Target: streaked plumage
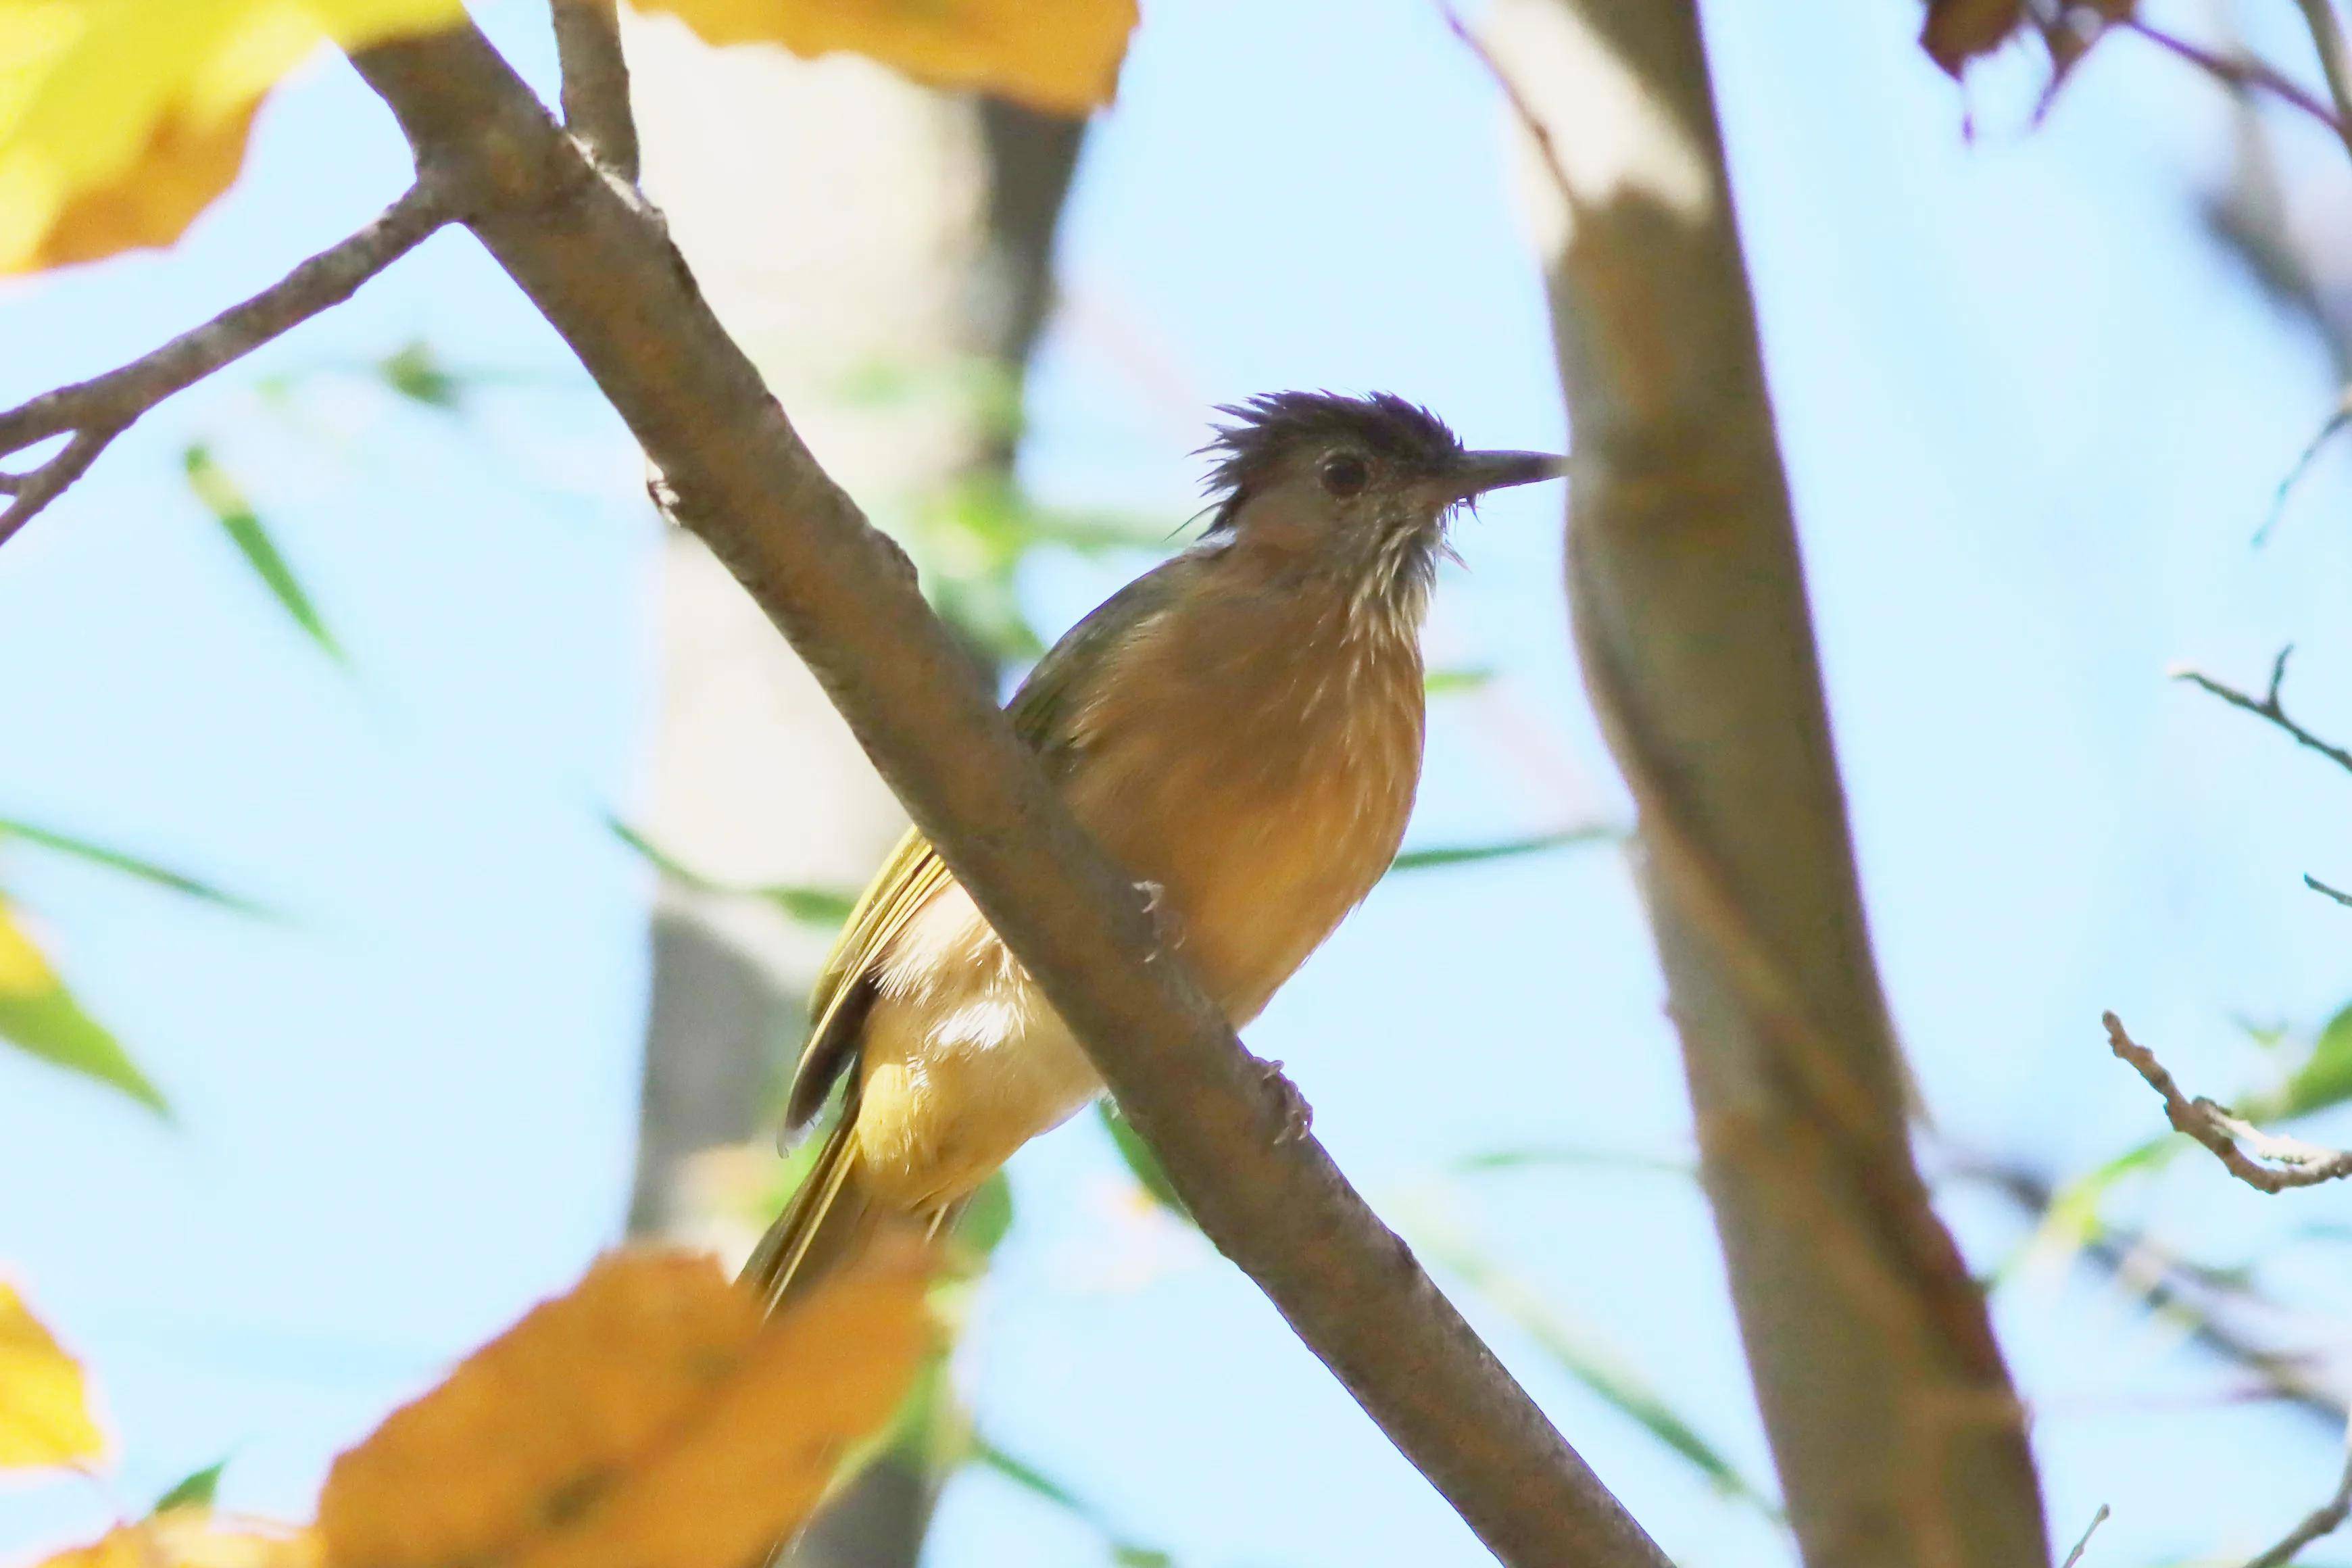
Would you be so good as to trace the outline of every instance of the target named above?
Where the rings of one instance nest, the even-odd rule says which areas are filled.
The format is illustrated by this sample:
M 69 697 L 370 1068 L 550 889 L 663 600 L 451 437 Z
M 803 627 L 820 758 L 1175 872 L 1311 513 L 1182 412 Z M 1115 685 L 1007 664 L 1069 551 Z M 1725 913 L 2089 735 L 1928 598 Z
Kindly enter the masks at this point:
M 1133 582 L 1086 618 L 1040 663 L 1011 704 L 1010 719 L 1107 853 L 1155 896 L 1167 938 L 1237 1027 L 1250 1020 L 1386 871 L 1403 833 L 1421 769 L 1423 712 L 1420 628 L 1448 512 L 1480 489 L 1557 472 L 1531 454 L 1468 454 L 1435 417 L 1396 398 L 1286 393 L 1228 409 L 1211 479 L 1219 507 L 1207 542 Z M 935 1225 L 1024 1142 L 1082 1108 L 1101 1088 L 1081 1048 L 928 845 L 910 831 L 861 900 L 815 988 L 813 1031 L 791 1094 L 789 1120 L 804 1124 L 845 1072 L 855 1075 L 814 1173 L 756 1253 L 746 1275 L 773 1299 L 831 1270 L 884 1224 Z

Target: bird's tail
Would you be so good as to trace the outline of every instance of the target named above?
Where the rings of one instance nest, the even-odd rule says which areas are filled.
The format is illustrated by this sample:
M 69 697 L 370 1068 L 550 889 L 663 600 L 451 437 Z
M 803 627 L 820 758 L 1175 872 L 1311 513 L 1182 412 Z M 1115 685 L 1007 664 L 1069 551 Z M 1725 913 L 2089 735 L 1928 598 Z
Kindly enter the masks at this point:
M 741 1277 L 772 1312 L 801 1296 L 868 1248 L 881 1219 L 863 1173 L 855 1131 L 856 1108 L 854 1095 L 824 1141 L 813 1168 L 747 1261 Z

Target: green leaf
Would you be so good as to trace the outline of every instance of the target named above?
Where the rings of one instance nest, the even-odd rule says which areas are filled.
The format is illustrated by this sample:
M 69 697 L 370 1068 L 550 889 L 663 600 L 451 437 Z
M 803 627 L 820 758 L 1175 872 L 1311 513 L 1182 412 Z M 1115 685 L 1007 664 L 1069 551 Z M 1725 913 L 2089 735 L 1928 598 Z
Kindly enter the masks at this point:
M 2337 1012 L 2321 1030 L 2308 1057 L 2276 1098 L 2275 1107 L 2263 1107 L 2265 1114 L 2284 1119 L 2307 1115 L 2352 1099 L 2352 1005 Z
M 189 446 L 183 458 L 191 489 L 221 525 L 242 555 L 288 614 L 321 650 L 341 665 L 349 661 L 291 568 L 268 534 L 240 488 L 201 444 Z
M 117 850 L 20 821 L 0 818 L 0 838 L 13 837 L 138 878 L 159 887 L 228 909 L 257 915 L 266 912 L 251 902 L 203 881 Z
M 1000 1169 L 977 1189 L 964 1205 L 951 1230 L 955 1241 L 982 1260 L 991 1255 L 1010 1229 L 1013 1217 L 1013 1202 L 1009 1181 Z
M 1746 1503 L 1777 1522 L 1783 1518 L 1780 1507 L 1667 1403 L 1637 1372 L 1549 1303 L 1531 1287 L 1505 1271 L 1458 1237 L 1442 1234 L 1432 1237 L 1416 1227 L 1412 1242 L 1463 1279 L 1473 1290 L 1517 1325 L 1573 1378 L 1699 1470 L 1721 1493 Z
M 1005 1451 L 982 1434 L 972 1434 L 970 1458 L 975 1462 L 1068 1513 L 1102 1535 L 1114 1563 L 1121 1568 L 1169 1568 L 1175 1561 L 1170 1552 L 1126 1539 L 1113 1527 L 1100 1509 L 1029 1463 Z
M 214 1507 L 219 1481 L 228 1460 L 223 1459 L 185 1478 L 171 1488 L 159 1498 L 152 1511 L 157 1513 L 178 1508 L 210 1508 Z
M 856 896 L 838 889 L 791 884 L 741 885 L 720 882 L 692 869 L 651 842 L 643 833 L 609 813 L 604 819 L 609 831 L 642 858 L 660 876 L 691 890 L 715 895 L 769 900 L 795 921 L 835 930 L 845 924 L 855 907 Z
M 1431 669 L 1424 676 L 1424 692 L 1427 697 L 1434 698 L 1468 692 L 1485 687 L 1495 679 L 1496 673 L 1491 667 L 1465 667 L 1466 668 Z
M 1191 1223 L 1190 1213 L 1151 1147 L 1108 1099 L 1097 1100 L 1097 1113 L 1125 1164 L 1147 1194 L 1171 1212 Z
M 1625 831 L 1612 825 L 1594 824 L 1580 827 L 1518 838 L 1478 845 L 1433 847 L 1400 852 L 1390 868 L 1391 872 L 1421 870 L 1540 853 L 1572 846 L 1622 840 Z
M 171 1116 L 169 1105 L 110 1031 L 87 1013 L 63 985 L 54 982 L 43 989 L 20 992 L 0 985 L 0 1037 L 34 1057 L 112 1087 L 164 1118 Z
M 375 370 L 387 387 L 397 394 L 426 406 L 445 412 L 456 412 L 462 399 L 464 383 L 443 366 L 428 342 L 418 338 L 376 363 Z

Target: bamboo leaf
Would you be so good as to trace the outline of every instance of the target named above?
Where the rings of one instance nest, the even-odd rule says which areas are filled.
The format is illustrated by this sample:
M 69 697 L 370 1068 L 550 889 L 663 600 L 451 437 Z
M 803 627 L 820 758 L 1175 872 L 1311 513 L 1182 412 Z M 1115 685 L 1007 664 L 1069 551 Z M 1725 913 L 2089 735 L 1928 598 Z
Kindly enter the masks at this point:
M 159 1514 L 171 1510 L 189 1508 L 211 1509 L 215 1504 L 219 1482 L 227 1462 L 224 1458 L 188 1476 L 171 1488 L 159 1498 L 152 1511 Z
M 1102 1536 L 1114 1562 L 1121 1568 L 1169 1568 L 1175 1559 L 1166 1551 L 1136 1542 L 1120 1535 L 1101 1509 L 1031 1464 L 1005 1451 L 982 1434 L 974 1434 L 971 1440 L 971 1458 L 978 1464 L 1076 1518 Z
M 834 930 L 845 923 L 856 904 L 856 895 L 838 889 L 796 884 L 732 884 L 711 879 L 688 867 L 656 845 L 640 831 L 608 813 L 604 822 L 616 837 L 645 859 L 659 876 L 690 890 L 714 895 L 761 900 L 772 903 L 793 920 Z
M 289 616 L 320 648 L 339 664 L 349 665 L 345 653 L 323 621 L 310 597 L 236 483 L 202 445 L 191 445 L 184 454 L 184 466 L 192 489 L 224 529 L 237 550 Z
M 254 915 L 266 913 L 259 906 L 208 883 L 147 860 L 86 840 L 14 819 L 0 818 L 0 839 L 12 837 L 123 873 L 164 889 L 221 907 Z
M 0 900 L 0 1037 L 36 1058 L 110 1086 L 168 1120 L 168 1103 L 110 1033 L 81 1007 L 6 904 Z
M 1560 848 L 1595 843 L 1622 841 L 1626 830 L 1613 825 L 1595 824 L 1575 828 L 1485 844 L 1430 847 L 1402 851 L 1391 864 L 1391 872 L 1415 871 L 1543 853 Z
M 1454 695 L 1478 689 L 1491 683 L 1496 674 L 1491 667 L 1465 667 L 1454 668 L 1437 668 L 1429 670 L 1424 676 L 1424 694 L 1430 698 Z
M 1190 1213 L 1151 1147 L 1108 1099 L 1097 1100 L 1097 1111 L 1120 1157 L 1145 1192 L 1171 1213 L 1192 1224 Z
M 1622 1357 L 1570 1320 L 1530 1286 L 1504 1269 L 1457 1237 L 1416 1228 L 1413 1242 L 1460 1277 L 1469 1288 L 1517 1325 L 1566 1373 L 1697 1469 L 1724 1495 L 1748 1504 L 1776 1522 L 1783 1520 L 1779 1505 L 1707 1440 Z

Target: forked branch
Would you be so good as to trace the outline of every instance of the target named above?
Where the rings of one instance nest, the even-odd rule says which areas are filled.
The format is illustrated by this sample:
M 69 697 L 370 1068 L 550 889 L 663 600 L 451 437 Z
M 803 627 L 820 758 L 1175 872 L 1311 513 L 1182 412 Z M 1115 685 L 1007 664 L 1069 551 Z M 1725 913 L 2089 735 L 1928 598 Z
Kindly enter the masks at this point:
M 0 472 L 0 494 L 10 498 L 0 516 L 0 543 L 4 543 L 83 474 L 108 444 L 159 403 L 352 295 L 359 287 L 414 247 L 454 216 L 435 187 L 421 181 L 367 226 L 301 263 L 279 281 L 150 353 L 105 374 L 42 395 L 0 416 L 0 459 L 64 436 L 64 445 L 30 468 Z
M 2133 1067 L 2161 1097 L 2169 1124 L 2210 1149 L 2240 1181 L 2269 1194 L 2352 1176 L 2352 1153 L 2264 1131 L 2207 1097 L 2188 1098 L 2151 1049 L 2135 1043 L 2116 1014 L 2110 1011 L 2102 1016 L 2114 1054 Z

